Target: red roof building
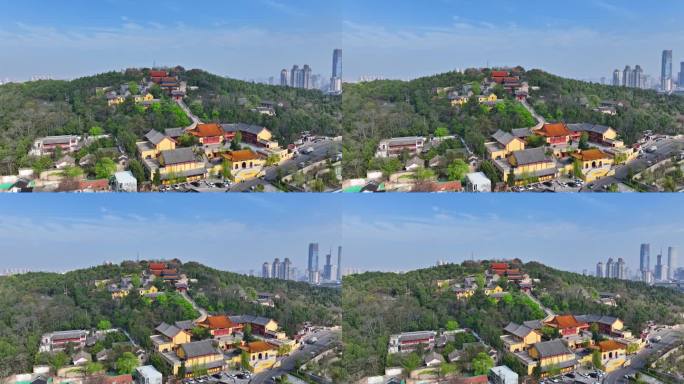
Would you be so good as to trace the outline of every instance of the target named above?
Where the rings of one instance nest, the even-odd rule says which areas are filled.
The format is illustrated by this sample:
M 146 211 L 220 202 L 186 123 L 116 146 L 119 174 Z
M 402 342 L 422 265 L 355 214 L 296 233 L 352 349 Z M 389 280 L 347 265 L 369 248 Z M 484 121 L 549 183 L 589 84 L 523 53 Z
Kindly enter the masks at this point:
M 558 315 L 545 324 L 552 327 L 558 329 L 562 336 L 566 336 L 575 335 L 579 334 L 582 330 L 586 330 L 589 328 L 589 324 L 585 322 L 581 322 L 576 319 L 574 315 Z
M 225 136 L 225 132 L 221 125 L 214 123 L 208 124 L 198 124 L 195 129 L 189 131 L 192 135 L 198 138 L 200 142 L 204 145 L 213 144 L 219 144 L 223 142 Z
M 548 123 L 543 125 L 543 127 L 533 132 L 534 133 L 545 138 L 548 144 L 553 145 L 561 145 L 566 144 L 574 140 L 579 139 L 579 134 L 570 130 L 565 123 Z

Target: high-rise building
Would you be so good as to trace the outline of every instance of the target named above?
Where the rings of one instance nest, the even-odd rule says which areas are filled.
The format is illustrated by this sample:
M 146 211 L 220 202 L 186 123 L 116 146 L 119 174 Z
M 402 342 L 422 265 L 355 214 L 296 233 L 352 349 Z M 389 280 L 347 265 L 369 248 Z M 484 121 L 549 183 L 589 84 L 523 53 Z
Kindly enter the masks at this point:
M 279 258 L 275 258 L 273 262 L 272 267 L 271 277 L 274 278 L 280 278 L 281 274 L 281 263 Z
M 606 266 L 606 268 L 605 277 L 610 278 L 614 277 L 613 274 L 615 267 L 614 268 L 615 263 L 613 259 L 614 258 L 609 258 L 605 266 Z
M 289 81 L 289 72 L 287 69 L 283 69 L 281 70 L 280 79 L 280 85 L 283 86 L 287 86 L 291 85 Z
M 615 69 L 617 70 L 614 70 L 613 75 L 612 85 L 615 86 L 622 86 L 622 73 L 619 69 Z
M 679 87 L 684 87 L 684 61 L 680 62 L 680 71 L 678 77 L 678 83 Z
M 627 65 L 623 71 L 622 84 L 625 87 L 629 87 L 631 83 L 631 78 L 633 74 L 633 72 L 631 66 Z
M 282 274 L 282 279 L 286 280 L 290 280 L 292 279 L 291 274 L 291 262 L 289 258 L 285 258 L 281 268 Z
M 645 244 L 641 244 L 640 251 L 640 272 L 645 272 L 650 271 L 650 244 L 644 243 Z
M 302 76 L 301 85 L 299 88 L 307 89 L 311 89 L 312 87 L 311 78 L 312 72 L 311 67 L 307 64 L 305 64 L 302 70 Z
M 604 277 L 604 269 L 603 262 L 601 262 L 599 261 L 596 266 L 596 277 Z
M 337 94 L 341 93 L 342 89 L 342 49 L 335 49 L 333 52 L 333 62 L 332 75 L 330 83 L 330 92 Z
M 290 72 L 290 86 L 295 88 L 298 87 L 298 82 L 299 78 L 301 75 L 301 71 L 298 65 L 293 65 L 292 69 Z
M 338 246 L 337 268 L 336 275 L 337 273 L 336 280 L 338 281 L 342 281 L 342 246 Z
M 327 281 L 331 281 L 333 277 L 332 269 L 333 269 L 331 252 L 326 255 L 326 264 L 324 265 L 323 280 Z
M 271 272 L 270 265 L 268 262 L 264 262 L 262 266 L 262 270 L 261 277 L 264 278 L 270 278 L 271 276 Z
M 615 277 L 619 279 L 626 279 L 626 272 L 625 267 L 626 269 L 626 264 L 623 258 L 618 258 L 617 265 L 616 263 L 617 270 L 617 274 Z
M 657 260 L 655 267 L 654 273 L 654 277 L 656 281 L 662 281 L 664 276 L 666 276 L 666 271 L 665 273 L 664 267 L 662 263 L 662 251 L 659 255 L 658 253 L 656 260 Z
M 308 260 L 307 271 L 308 279 L 310 283 L 315 284 L 318 278 L 319 270 L 318 263 L 319 247 L 318 243 L 310 243 L 308 251 Z
M 667 278 L 668 280 L 672 280 L 676 277 L 674 275 L 677 268 L 677 248 L 670 246 L 668 249 L 667 272 Z
M 661 87 L 662 91 L 667 92 L 672 91 L 673 87 L 673 83 L 672 70 L 673 66 L 672 57 L 672 50 L 664 50 L 662 54 L 661 80 Z
M 640 65 L 636 65 L 636 66 L 633 72 L 632 79 L 633 84 L 632 85 L 633 88 L 644 88 L 643 79 L 643 70 Z

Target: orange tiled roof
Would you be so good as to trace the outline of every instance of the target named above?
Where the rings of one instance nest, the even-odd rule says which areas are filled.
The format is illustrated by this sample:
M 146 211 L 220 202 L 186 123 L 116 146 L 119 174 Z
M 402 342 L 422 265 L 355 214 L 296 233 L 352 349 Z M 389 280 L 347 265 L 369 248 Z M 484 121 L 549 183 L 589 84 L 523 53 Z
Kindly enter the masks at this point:
M 537 133 L 543 136 L 550 137 L 570 136 L 572 133 L 568 128 L 565 123 L 548 123 L 550 124 L 545 124 L 542 128 L 537 131 Z
M 507 71 L 492 71 L 491 74 L 492 77 L 507 77 L 509 76 L 509 72 Z
M 149 265 L 149 269 L 154 270 L 162 270 L 166 268 L 166 264 L 164 263 L 150 263 Z
M 227 316 L 223 315 L 217 316 L 210 316 L 202 323 L 213 329 L 225 329 L 235 327 L 235 325 Z
M 166 77 L 168 76 L 168 72 L 166 71 L 156 71 L 152 70 L 154 71 L 150 71 L 150 77 Z
M 198 124 L 195 129 L 190 132 L 195 136 L 200 137 L 208 137 L 223 136 L 225 132 L 224 131 L 220 124 L 211 123 L 209 124 Z
M 224 158 L 230 161 L 245 161 L 261 159 L 259 155 L 253 151 L 249 149 L 245 149 L 243 150 L 233 151 L 223 154 Z
M 596 148 L 592 148 L 579 152 L 581 153 L 573 153 L 571 156 L 582 161 L 591 161 L 603 159 L 607 159 L 611 157 L 610 155 Z
M 491 263 L 490 269 L 508 269 L 508 263 Z
M 624 344 L 617 342 L 614 340 L 605 340 L 600 342 L 599 341 L 598 346 L 602 352 L 608 352 L 616 350 L 624 349 L 626 348 Z
M 251 353 L 255 353 L 273 350 L 275 350 L 274 346 L 266 342 L 262 341 L 256 341 L 254 342 L 249 343 L 243 348 L 246 350 Z
M 579 327 L 588 324 L 578 322 L 576 318 L 572 315 L 558 315 L 553 319 L 549 323 L 557 325 L 560 329 Z

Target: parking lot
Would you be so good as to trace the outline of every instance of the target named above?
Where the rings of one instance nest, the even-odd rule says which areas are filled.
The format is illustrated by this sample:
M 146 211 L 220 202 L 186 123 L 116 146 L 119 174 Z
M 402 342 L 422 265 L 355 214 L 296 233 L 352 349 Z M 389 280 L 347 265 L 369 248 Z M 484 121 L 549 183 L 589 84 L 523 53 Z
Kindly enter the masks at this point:
M 226 371 L 228 372 L 223 372 L 212 375 L 203 376 L 195 379 L 188 379 L 182 380 L 182 384 L 216 384 L 220 383 L 225 384 L 248 384 L 252 377 L 251 373 L 246 371 Z
M 579 179 L 560 178 L 555 180 L 531 184 L 526 186 L 514 187 L 510 188 L 512 192 L 537 192 L 535 193 L 544 192 L 550 193 L 559 192 L 577 192 L 584 187 L 585 183 Z
M 574 372 L 545 379 L 540 381 L 540 384 L 554 384 L 558 383 L 571 384 L 598 384 L 602 383 L 605 373 L 599 370 L 583 368 L 579 368 Z

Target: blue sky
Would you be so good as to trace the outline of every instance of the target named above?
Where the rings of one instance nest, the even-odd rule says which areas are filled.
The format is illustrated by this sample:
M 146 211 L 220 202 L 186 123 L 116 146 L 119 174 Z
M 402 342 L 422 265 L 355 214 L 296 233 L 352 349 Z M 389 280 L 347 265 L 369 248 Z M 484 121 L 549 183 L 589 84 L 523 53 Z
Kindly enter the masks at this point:
M 332 51 L 341 44 L 341 23 L 339 5 L 313 0 L 198 0 L 191 2 L 176 0 L 157 2 L 130 0 L 24 0 L 20 1 L 0 0 L 0 79 L 25 80 L 34 74 L 47 74 L 59 78 L 71 78 L 89 74 L 135 66 L 170 65 L 180 64 L 190 68 L 201 68 L 220 74 L 242 79 L 276 77 L 282 68 L 289 68 L 294 64 L 310 64 L 315 72 L 330 76 L 332 64 Z
M 212 0 L 149 2 L 130 0 L 21 0 L 0 0 L 0 79 L 25 80 L 33 75 L 47 74 L 59 78 L 70 78 L 124 67 L 180 64 L 190 68 L 200 68 L 241 79 L 276 77 L 282 68 L 307 63 L 326 77 L 330 75 L 332 49 L 345 48 L 345 79 L 355 81 L 362 75 L 383 75 L 390 78 L 410 78 L 460 68 L 490 65 L 519 65 L 544 69 L 568 77 L 597 80 L 603 76 L 610 78 L 613 69 L 640 63 L 648 75 L 659 76 L 661 50 L 674 49 L 674 63 L 684 60 L 684 25 L 680 20 L 684 10 L 684 2 L 677 0 L 660 0 L 656 3 L 637 0 L 489 0 L 372 0 Z
M 684 58 L 684 26 L 681 22 L 681 16 L 684 12 L 684 2 L 677 0 L 661 0 L 657 2 L 634 0 L 492 0 L 488 1 L 466 0 L 449 0 L 403 1 L 381 0 L 372 1 L 346 0 L 344 11 L 344 46 L 346 50 L 346 69 L 348 78 L 355 79 L 362 74 L 380 74 L 392 78 L 409 78 L 453 69 L 491 65 L 522 65 L 528 68 L 540 68 L 569 77 L 588 79 L 610 78 L 613 69 L 640 63 L 648 74 L 659 75 L 659 62 L 662 49 L 674 49 L 675 63 Z
M 4 196 L 0 201 L 0 242 L 3 246 L 0 256 L 0 272 L 10 268 L 29 268 L 33 270 L 61 271 L 101 264 L 106 261 L 117 262 L 136 259 L 138 252 L 141 259 L 179 258 L 184 261 L 198 261 L 220 269 L 246 273 L 253 269 L 258 272 L 263 261 L 289 257 L 300 270 L 305 269 L 309 242 L 319 242 L 322 251 L 339 245 L 341 241 L 338 200 L 316 195 L 265 195 L 239 194 L 230 197 L 215 195 L 190 196 L 186 195 L 36 195 L 30 196 Z
M 584 194 L 487 194 L 436 195 L 386 194 L 360 197 L 346 202 L 342 229 L 347 263 L 364 270 L 405 271 L 434 265 L 437 260 L 460 262 L 471 258 L 482 259 L 520 258 L 525 261 L 536 260 L 561 269 L 580 272 L 584 269 L 594 272 L 597 261 L 605 261 L 610 257 L 623 257 L 633 272 L 638 268 L 639 247 L 642 242 L 651 243 L 653 265 L 656 253 L 662 246 L 666 253 L 668 246 L 684 247 L 684 207 L 681 196 L 674 194 L 604 194 L 591 196 Z
M 296 194 L 174 195 L 98 195 L 38 194 L 34 195 L 4 196 L 0 201 L 0 242 L 3 246 L 0 258 L 0 272 L 10 267 L 60 271 L 112 261 L 140 258 L 177 258 L 198 261 L 217 268 L 241 272 L 258 271 L 262 261 L 288 257 L 301 269 L 305 267 L 308 242 L 319 242 L 322 251 L 343 245 L 344 267 L 365 270 L 402 271 L 431 266 L 438 260 L 460 262 L 467 259 L 510 258 L 518 257 L 526 261 L 535 260 L 566 270 L 594 270 L 596 262 L 623 256 L 633 271 L 637 268 L 640 242 L 651 243 L 653 264 L 657 250 L 669 246 L 684 247 L 684 207 L 678 194 L 469 194 L 449 195 L 393 194 L 373 195 L 339 194 Z M 684 267 L 684 252 L 680 251 L 680 266 Z

